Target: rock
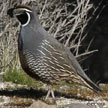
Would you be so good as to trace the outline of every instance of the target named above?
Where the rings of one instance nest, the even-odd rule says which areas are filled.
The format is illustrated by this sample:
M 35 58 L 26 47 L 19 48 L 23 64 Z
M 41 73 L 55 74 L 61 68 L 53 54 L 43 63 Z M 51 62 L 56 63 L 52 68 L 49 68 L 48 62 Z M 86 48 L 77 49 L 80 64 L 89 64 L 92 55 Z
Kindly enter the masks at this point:
M 89 106 L 85 104 L 81 103 L 72 103 L 74 104 L 65 105 L 64 108 L 98 108 L 95 106 Z
M 17 88 L 27 87 L 27 85 L 16 84 L 11 82 L 0 82 L 0 90 L 4 90 L 9 88 L 16 89 L 16 88 L 19 89 Z
M 41 101 L 34 101 L 32 105 L 29 107 L 27 108 L 57 108 L 56 105 L 49 105 Z

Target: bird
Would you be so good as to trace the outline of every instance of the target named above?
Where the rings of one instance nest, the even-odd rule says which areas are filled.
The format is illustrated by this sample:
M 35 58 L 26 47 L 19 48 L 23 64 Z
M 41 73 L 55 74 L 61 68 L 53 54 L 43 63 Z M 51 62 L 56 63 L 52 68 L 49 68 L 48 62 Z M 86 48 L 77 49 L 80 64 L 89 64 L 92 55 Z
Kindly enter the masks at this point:
M 102 90 L 87 76 L 82 68 L 74 56 L 69 49 L 59 42 L 44 29 L 40 23 L 37 12 L 29 6 L 27 5 L 21 4 L 16 6 L 15 6 L 12 8 L 8 9 L 7 13 L 11 18 L 16 17 L 21 24 L 21 27 L 20 32 L 18 38 L 18 49 L 19 57 L 22 69 L 30 76 L 36 80 L 37 80 L 41 81 L 49 86 L 49 89 L 45 99 L 47 100 L 48 99 L 50 94 L 51 94 L 52 98 L 55 99 L 54 90 L 53 91 L 53 86 L 58 84 L 61 82 L 65 82 L 71 84 L 75 84 L 87 87 L 95 92 L 102 92 Z

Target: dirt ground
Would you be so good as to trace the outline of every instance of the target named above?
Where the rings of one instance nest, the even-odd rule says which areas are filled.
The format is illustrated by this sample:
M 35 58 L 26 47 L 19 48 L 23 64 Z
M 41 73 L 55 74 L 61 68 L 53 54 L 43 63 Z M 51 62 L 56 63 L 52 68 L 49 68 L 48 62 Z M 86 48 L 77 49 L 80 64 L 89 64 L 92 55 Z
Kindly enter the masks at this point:
M 102 97 L 102 93 L 100 96 L 96 95 L 92 96 L 94 95 L 92 93 L 85 97 L 81 95 L 83 94 L 78 94 L 75 96 L 63 93 L 61 93 L 58 91 L 55 92 L 56 97 L 56 101 L 53 101 L 50 97 L 48 101 L 45 101 L 45 97 L 47 93 L 47 90 L 41 88 L 41 89 L 26 88 L 28 87 L 25 85 L 16 84 L 9 82 L 1 82 L 0 85 L 0 108 L 108 108 L 108 104 L 107 97 L 105 100 L 105 96 Z

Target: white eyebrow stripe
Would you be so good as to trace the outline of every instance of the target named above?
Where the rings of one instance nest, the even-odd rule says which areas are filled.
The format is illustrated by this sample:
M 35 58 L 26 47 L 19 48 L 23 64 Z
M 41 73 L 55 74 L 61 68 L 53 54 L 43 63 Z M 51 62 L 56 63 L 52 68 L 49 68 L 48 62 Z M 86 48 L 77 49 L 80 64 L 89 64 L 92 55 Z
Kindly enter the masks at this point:
M 31 10 L 24 8 L 19 8 L 19 10 L 25 10 L 27 12 L 33 12 Z

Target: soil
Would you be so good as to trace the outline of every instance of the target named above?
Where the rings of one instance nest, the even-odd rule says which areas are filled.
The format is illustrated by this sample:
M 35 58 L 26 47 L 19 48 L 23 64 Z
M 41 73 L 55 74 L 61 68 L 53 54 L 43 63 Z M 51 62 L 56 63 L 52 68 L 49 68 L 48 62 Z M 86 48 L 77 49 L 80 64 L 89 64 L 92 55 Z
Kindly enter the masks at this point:
M 45 101 L 45 97 L 47 92 L 47 90 L 43 89 L 37 89 L 29 88 L 25 85 L 15 84 L 11 82 L 1 82 L 0 85 L 0 108 L 80 108 L 108 108 L 108 101 L 104 99 L 103 98 L 102 96 L 98 96 L 92 97 L 94 96 L 88 96 L 85 98 L 80 95 L 82 94 L 75 95 L 77 96 L 66 95 L 65 93 L 61 93 L 57 91 L 55 93 L 56 97 L 56 101 L 52 101 L 51 102 L 52 98 L 49 98 L 48 101 Z

